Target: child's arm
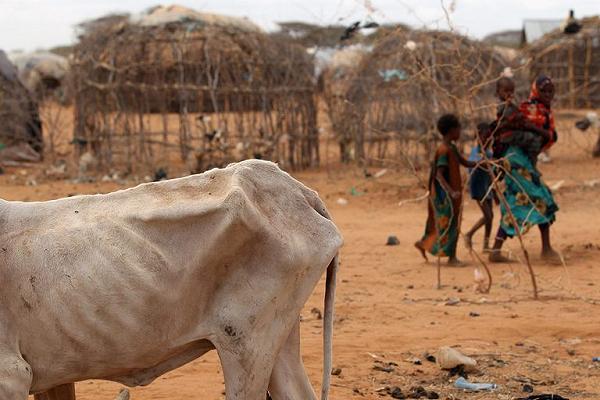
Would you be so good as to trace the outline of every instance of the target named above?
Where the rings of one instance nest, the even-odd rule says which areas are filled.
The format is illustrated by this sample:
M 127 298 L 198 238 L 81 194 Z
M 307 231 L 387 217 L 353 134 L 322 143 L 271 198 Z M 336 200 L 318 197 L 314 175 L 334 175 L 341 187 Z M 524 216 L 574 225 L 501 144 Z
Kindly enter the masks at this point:
M 456 199 L 460 198 L 461 194 L 460 192 L 456 191 L 453 190 L 446 180 L 444 176 L 444 172 L 447 167 L 442 166 L 438 166 L 437 168 L 436 166 L 436 179 L 440 184 L 441 185 L 445 192 L 449 194 L 451 198 Z
M 454 152 L 455 151 L 458 158 L 460 164 L 465 167 L 469 168 L 473 168 L 476 167 L 478 163 L 473 161 L 470 161 L 464 158 L 460 152 L 459 153 L 458 149 L 454 148 Z

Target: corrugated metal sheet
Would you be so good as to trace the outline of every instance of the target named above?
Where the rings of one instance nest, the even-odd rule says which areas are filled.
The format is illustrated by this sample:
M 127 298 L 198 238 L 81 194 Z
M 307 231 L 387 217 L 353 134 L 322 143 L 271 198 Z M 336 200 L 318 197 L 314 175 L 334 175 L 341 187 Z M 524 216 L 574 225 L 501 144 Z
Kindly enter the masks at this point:
M 524 20 L 523 26 L 524 38 L 526 43 L 531 43 L 540 38 L 544 35 L 560 27 L 564 20 Z

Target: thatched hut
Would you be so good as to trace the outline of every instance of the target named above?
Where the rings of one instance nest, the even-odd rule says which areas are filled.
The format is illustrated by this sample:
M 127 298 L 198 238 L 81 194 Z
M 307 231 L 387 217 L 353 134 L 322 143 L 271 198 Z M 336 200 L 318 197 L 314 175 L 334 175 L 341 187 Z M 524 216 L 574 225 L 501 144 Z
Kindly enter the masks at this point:
M 195 154 L 200 164 L 196 170 L 252 156 L 270 159 L 295 168 L 306 167 L 318 163 L 314 69 L 312 59 L 303 49 L 288 42 L 271 38 L 248 20 L 202 13 L 177 6 L 153 8 L 138 16 L 114 15 L 83 24 L 79 42 L 75 49 L 72 75 L 75 97 L 75 136 L 78 141 L 92 148 L 105 166 L 112 166 L 124 160 L 130 170 L 138 166 L 151 167 L 159 163 L 168 165 L 175 161 L 172 153 L 179 152 L 180 158 L 187 159 L 190 153 Z M 220 161 L 213 161 L 217 152 Z
M 354 157 L 358 160 L 373 160 L 406 155 L 407 147 L 417 142 L 433 137 L 435 121 L 444 112 L 454 112 L 461 116 L 467 126 L 473 126 L 478 118 L 489 118 L 493 115 L 489 106 L 494 103 L 494 83 L 504 68 L 502 58 L 490 48 L 459 35 L 449 32 L 398 29 L 377 42 L 373 50 L 360 64 L 346 94 L 346 101 L 351 105 L 348 116 L 353 122 Z M 348 132 L 340 132 L 340 137 Z
M 14 160 L 37 161 L 42 157 L 43 143 L 41 125 L 37 105 L 19 79 L 17 71 L 4 52 L 0 49 L 0 161 Z
M 553 78 L 556 90 L 556 105 L 560 107 L 579 108 L 595 108 L 600 107 L 600 17 L 583 18 L 579 23 L 582 27 L 576 34 L 565 34 L 562 29 L 557 29 L 531 44 L 527 49 L 527 53 L 530 58 L 530 77 L 533 81 L 537 75 L 543 73 Z

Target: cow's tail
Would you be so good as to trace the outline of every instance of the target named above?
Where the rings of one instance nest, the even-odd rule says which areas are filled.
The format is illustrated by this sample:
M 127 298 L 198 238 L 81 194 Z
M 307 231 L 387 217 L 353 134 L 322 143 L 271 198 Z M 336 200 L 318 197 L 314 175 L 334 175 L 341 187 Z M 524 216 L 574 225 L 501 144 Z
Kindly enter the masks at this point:
M 324 305 L 323 328 L 323 375 L 321 391 L 321 400 L 327 400 L 328 398 L 331 381 L 332 363 L 333 332 L 334 318 L 334 305 L 336 285 L 336 276 L 339 265 L 339 252 L 333 258 L 327 268 Z M 331 221 L 331 218 L 325 206 L 318 196 L 316 192 L 310 191 L 307 196 L 316 211 L 325 218 Z
M 336 284 L 336 276 L 339 263 L 339 256 L 337 253 L 327 268 L 324 308 L 323 331 L 323 375 L 321 393 L 321 400 L 327 400 L 329 392 L 331 380 L 332 362 L 333 331 L 334 313 L 334 303 Z

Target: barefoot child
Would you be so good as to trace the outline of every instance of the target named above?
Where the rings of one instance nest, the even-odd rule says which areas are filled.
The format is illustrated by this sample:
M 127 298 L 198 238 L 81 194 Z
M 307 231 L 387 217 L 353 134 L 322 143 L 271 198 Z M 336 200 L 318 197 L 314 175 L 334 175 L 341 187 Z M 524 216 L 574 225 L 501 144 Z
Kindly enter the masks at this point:
M 435 256 L 448 257 L 448 265 L 456 265 L 460 263 L 456 256 L 456 247 L 459 233 L 463 183 L 460 172 L 460 164 L 473 168 L 476 164 L 465 160 L 460 154 L 454 143 L 460 138 L 461 126 L 457 117 L 452 114 L 445 114 L 437 121 L 437 128 L 444 139 L 436 151 L 429 179 L 429 188 L 428 217 L 424 236 L 421 240 L 415 243 L 415 247 L 419 250 L 426 260 L 426 251 Z
M 491 177 L 489 169 L 479 164 L 476 168 L 470 170 L 470 174 L 469 185 L 471 198 L 476 201 L 483 215 L 465 235 L 465 244 L 468 249 L 472 249 L 472 237 L 481 227 L 485 225 L 483 248 L 484 252 L 489 251 L 489 242 L 493 220 L 493 192 L 490 188 L 491 184 Z M 478 138 L 477 143 L 473 148 L 468 161 L 479 163 L 483 158 L 484 153 L 489 160 L 492 156 L 490 148 L 490 126 L 486 123 L 481 123 L 477 126 L 478 132 Z

